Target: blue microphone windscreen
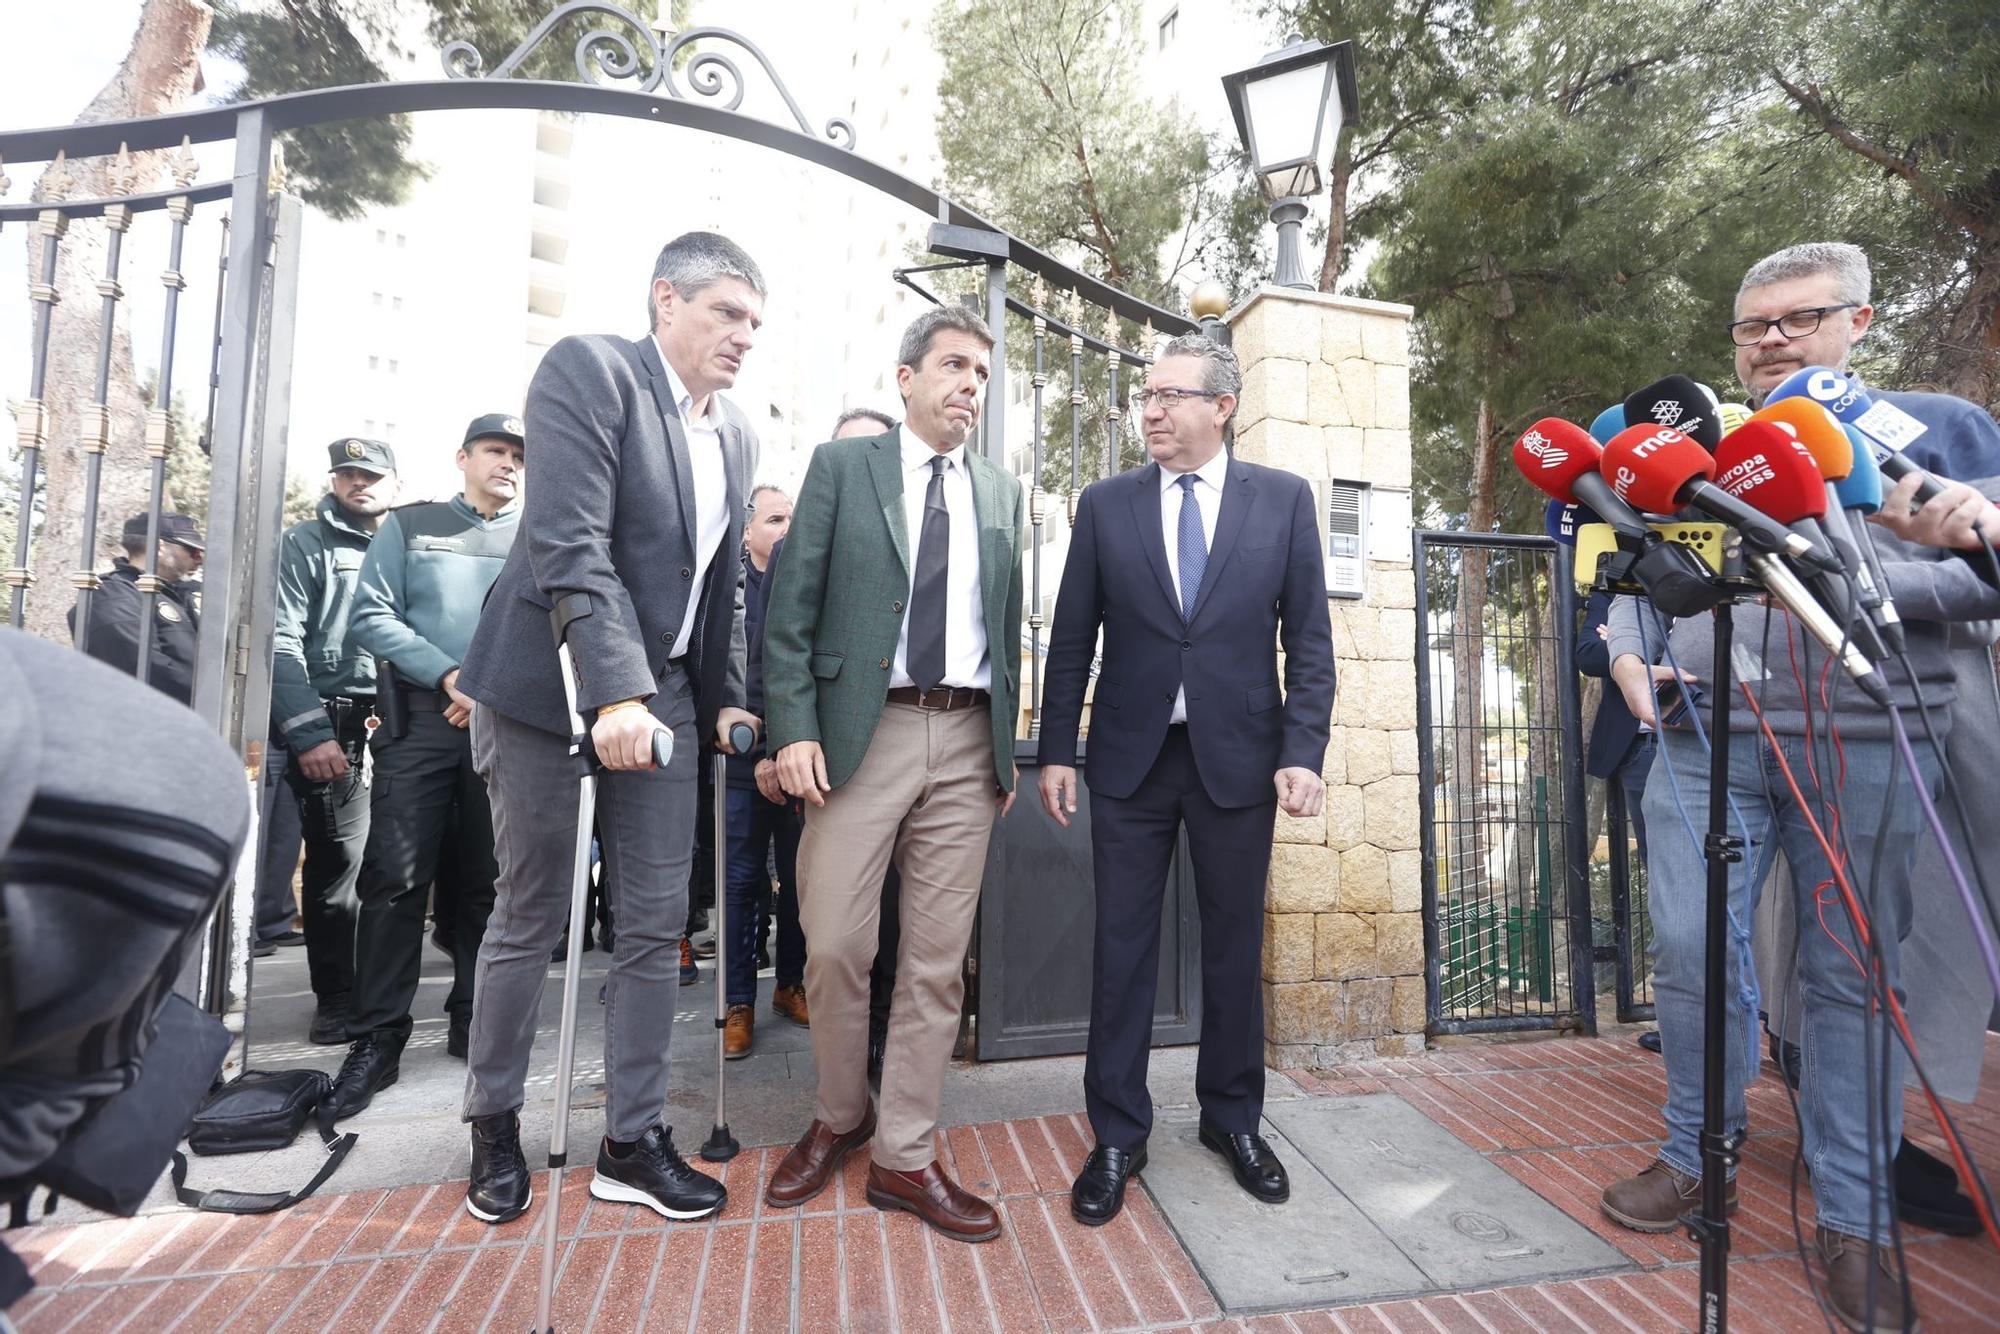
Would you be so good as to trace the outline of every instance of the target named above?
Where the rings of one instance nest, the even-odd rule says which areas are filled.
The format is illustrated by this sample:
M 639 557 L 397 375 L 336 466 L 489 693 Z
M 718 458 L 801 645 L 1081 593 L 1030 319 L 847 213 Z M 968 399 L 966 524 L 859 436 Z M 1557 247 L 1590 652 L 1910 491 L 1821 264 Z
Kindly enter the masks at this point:
M 1577 530 L 1582 525 L 1602 522 L 1601 518 L 1585 505 L 1551 499 L 1545 511 L 1545 529 L 1552 539 L 1564 545 L 1575 546 L 1577 542 Z
M 1843 425 L 1852 442 L 1854 455 L 1852 469 L 1847 477 L 1832 485 L 1843 508 L 1859 510 L 1866 515 L 1879 511 L 1883 491 L 1881 474 L 1872 449 L 1867 441 L 1855 427 Z
M 1623 403 L 1617 403 L 1603 410 L 1595 419 L 1589 428 L 1590 435 L 1601 445 L 1606 443 L 1613 437 L 1625 429 L 1627 423 Z

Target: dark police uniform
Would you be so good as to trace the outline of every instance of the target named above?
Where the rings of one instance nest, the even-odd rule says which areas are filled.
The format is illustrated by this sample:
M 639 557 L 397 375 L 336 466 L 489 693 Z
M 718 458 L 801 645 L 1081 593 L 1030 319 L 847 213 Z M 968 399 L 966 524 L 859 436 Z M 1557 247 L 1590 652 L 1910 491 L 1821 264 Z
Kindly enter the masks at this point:
M 349 632 L 356 645 L 378 656 L 378 672 L 393 667 L 394 681 L 378 677 L 378 695 L 384 703 L 393 688 L 407 707 L 401 736 L 393 719 L 404 710 L 380 709 L 388 723 L 374 733 L 370 831 L 358 885 L 360 908 L 348 1035 L 357 1039 L 371 1033 L 392 1036 L 398 1049 L 412 1028 L 412 1008 L 420 978 L 426 898 L 434 877 L 455 882 L 440 886 L 440 909 L 454 902 L 449 930 L 455 977 L 446 1001 L 454 1053 L 461 1055 L 472 1007 L 474 970 L 493 900 L 497 872 L 491 814 L 484 782 L 473 769 L 469 729 L 448 723 L 442 712 L 451 701 L 441 685 L 470 645 L 482 605 L 514 542 L 520 511 L 517 503 L 489 519 L 458 498 L 401 507 L 386 517 L 363 563 Z M 490 435 L 520 442 L 520 419 L 496 413 L 473 421 L 465 443 Z
M 140 582 L 145 570 L 119 556 L 92 595 L 85 631 L 79 635 L 75 605 L 69 610 L 68 623 L 77 648 L 119 670 L 136 676 L 142 638 L 146 641 L 149 660 L 147 683 L 183 704 L 191 703 L 199 626 L 199 587 L 186 579 L 162 584 L 148 621 Z M 176 513 L 162 514 L 158 538 L 198 550 L 205 549 L 201 533 L 192 519 Z M 142 513 L 127 521 L 121 533 L 126 543 L 145 540 L 149 517 Z
M 372 536 L 353 522 L 330 494 L 321 500 L 316 517 L 288 528 L 281 539 L 272 688 L 272 719 L 294 756 L 287 778 L 299 800 L 305 849 L 301 897 L 310 979 L 322 1013 L 315 1018 L 315 1042 L 344 1042 L 345 1014 L 352 985 L 357 878 L 367 837 L 369 810 L 364 769 L 366 730 L 375 695 L 373 658 L 348 637 L 348 621 L 355 585 Z M 329 446 L 331 469 L 357 467 L 383 475 L 396 469 L 391 447 L 378 441 L 345 438 Z M 328 740 L 338 741 L 350 764 L 346 776 L 328 783 L 309 781 L 300 769 L 297 757 Z

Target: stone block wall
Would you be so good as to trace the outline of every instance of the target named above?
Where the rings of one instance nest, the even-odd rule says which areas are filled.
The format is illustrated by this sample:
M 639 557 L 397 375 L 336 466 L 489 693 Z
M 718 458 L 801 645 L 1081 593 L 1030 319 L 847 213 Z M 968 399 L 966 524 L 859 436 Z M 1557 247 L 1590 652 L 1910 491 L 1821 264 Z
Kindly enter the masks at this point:
M 1414 573 L 1411 562 L 1408 307 L 1266 286 L 1225 317 L 1245 378 L 1236 427 L 1238 456 L 1314 480 L 1368 483 L 1370 490 L 1365 596 L 1329 599 L 1339 684 L 1323 775 L 1327 785 L 1324 815 L 1308 821 L 1279 817 L 1265 910 L 1266 1062 L 1283 1068 L 1420 1052 L 1426 1020 L 1419 844 Z

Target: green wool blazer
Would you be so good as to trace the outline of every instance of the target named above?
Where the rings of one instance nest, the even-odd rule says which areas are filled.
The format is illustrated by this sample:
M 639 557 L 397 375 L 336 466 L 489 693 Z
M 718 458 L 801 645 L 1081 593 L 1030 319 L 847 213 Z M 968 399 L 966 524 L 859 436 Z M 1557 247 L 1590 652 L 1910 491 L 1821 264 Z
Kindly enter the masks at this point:
M 837 788 L 855 773 L 866 753 L 885 702 L 910 589 L 914 553 L 905 515 L 900 427 L 881 436 L 852 438 L 821 444 L 812 452 L 766 608 L 762 651 L 769 753 L 802 739 L 820 742 L 830 783 Z M 980 583 L 991 665 L 991 726 L 996 782 L 1005 792 L 1013 789 L 1023 587 L 1021 560 L 1023 497 L 1020 481 L 968 447 L 965 452 L 979 533 Z

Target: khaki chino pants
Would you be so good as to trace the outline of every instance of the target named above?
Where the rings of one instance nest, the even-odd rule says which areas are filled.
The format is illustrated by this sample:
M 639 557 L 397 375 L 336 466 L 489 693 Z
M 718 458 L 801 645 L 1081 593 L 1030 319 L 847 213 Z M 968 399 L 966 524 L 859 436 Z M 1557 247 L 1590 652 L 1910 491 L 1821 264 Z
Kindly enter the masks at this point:
M 816 808 L 808 804 L 797 860 L 801 923 L 809 946 L 805 977 L 818 1086 L 815 1116 L 837 1134 L 855 1128 L 866 1114 L 869 975 L 875 957 L 883 878 L 892 857 L 901 875 L 901 936 L 872 1156 L 885 1169 L 919 1172 L 938 1158 L 933 1141 L 945 1069 L 957 1031 L 963 990 L 962 965 L 976 910 L 997 798 L 989 710 L 980 707 L 946 712 L 888 703 L 859 770 Z

